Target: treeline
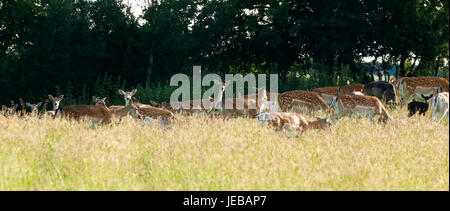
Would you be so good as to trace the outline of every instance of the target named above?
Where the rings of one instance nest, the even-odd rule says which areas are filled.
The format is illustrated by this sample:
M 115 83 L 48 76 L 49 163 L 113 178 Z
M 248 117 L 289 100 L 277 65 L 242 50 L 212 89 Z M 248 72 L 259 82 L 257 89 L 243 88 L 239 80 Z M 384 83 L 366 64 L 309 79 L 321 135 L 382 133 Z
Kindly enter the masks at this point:
M 131 14 L 131 8 L 119 0 L 0 0 L 0 103 L 5 104 L 20 97 L 27 101 L 43 100 L 49 93 L 54 95 L 65 94 L 64 103 L 89 103 L 92 95 L 107 97 L 110 103 L 122 104 L 117 88 L 139 88 L 139 97 L 145 99 L 168 100 L 171 88 L 167 85 L 172 75 L 178 73 L 191 74 L 193 65 L 201 65 L 203 73 L 278 73 L 281 79 L 279 90 L 339 84 L 356 81 L 365 82 L 373 80 L 369 66 L 363 63 L 363 58 L 371 57 L 382 60 L 382 66 L 386 69 L 396 64 L 399 76 L 436 75 L 442 69 L 448 78 L 449 38 L 449 0 L 306 0 L 302 1 L 286 0 L 181 0 L 141 1 L 147 5 L 141 18 Z

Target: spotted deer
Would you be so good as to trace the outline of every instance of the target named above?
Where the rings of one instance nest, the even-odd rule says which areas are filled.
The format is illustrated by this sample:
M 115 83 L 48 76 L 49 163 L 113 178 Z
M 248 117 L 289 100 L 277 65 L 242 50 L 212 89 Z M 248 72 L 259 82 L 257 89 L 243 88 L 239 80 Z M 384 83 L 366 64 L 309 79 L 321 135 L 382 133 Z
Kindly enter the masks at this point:
M 46 112 L 46 115 L 51 116 L 55 116 L 55 113 L 58 108 L 59 108 L 61 100 L 62 101 L 64 97 L 64 95 L 60 95 L 59 97 L 53 97 L 52 95 L 48 95 L 49 98 L 52 103 L 52 110 Z
M 318 88 L 311 90 L 314 92 L 315 92 L 320 95 L 320 97 L 328 104 L 326 105 L 331 105 L 331 104 L 335 99 L 338 95 L 338 91 L 339 87 L 320 87 L 322 88 Z
M 425 95 L 429 95 L 437 92 L 440 87 L 444 92 L 449 92 L 449 83 L 447 79 L 440 77 L 422 76 L 420 77 L 414 77 L 404 78 L 399 82 L 397 92 L 399 96 L 403 97 L 402 105 L 406 105 L 411 99 L 414 95 L 418 95 L 422 94 Z
M 96 96 L 92 96 L 92 100 L 97 104 L 94 105 L 99 105 L 106 106 L 106 97 L 102 98 L 97 98 Z
M 162 124 L 169 123 L 175 120 L 176 120 L 176 118 L 174 114 L 170 111 L 162 108 L 159 108 L 147 105 L 143 106 L 140 104 L 132 104 L 136 106 L 139 114 L 139 118 L 144 120 L 148 123 L 152 123 L 155 121 L 161 121 Z
M 348 115 L 369 116 L 369 117 L 380 116 L 380 120 L 386 121 L 387 120 L 392 120 L 391 116 L 386 110 L 384 106 L 378 98 L 371 96 L 349 95 L 342 95 L 337 97 L 335 102 L 331 105 L 334 107 L 335 113 L 330 117 L 332 120 L 336 120 L 344 116 Z
M 325 112 L 331 112 L 330 108 L 320 96 L 316 92 L 300 90 L 293 90 L 295 91 L 290 91 L 282 93 L 278 97 L 279 106 L 281 111 L 287 112 L 288 110 L 292 110 L 302 112 L 304 111 L 313 112 L 313 116 L 317 110 L 321 110 Z
M 323 119 L 317 117 L 316 121 L 310 121 L 306 120 L 303 116 L 297 113 L 279 112 L 265 112 L 258 114 L 258 120 L 263 123 L 267 122 L 278 130 L 284 130 L 282 129 L 293 130 L 300 130 L 302 133 L 309 129 L 320 129 L 329 128 L 331 125 L 327 118 Z
M 347 84 L 349 85 L 345 85 L 338 88 L 338 95 L 343 95 L 350 94 L 355 91 L 360 92 L 362 93 L 364 90 L 364 84 Z
M 38 109 L 42 104 L 42 102 L 38 102 L 37 104 L 31 104 L 27 102 L 26 105 L 28 107 L 31 109 L 31 115 L 36 115 L 38 111 Z
M 111 123 L 113 119 L 120 119 L 129 114 L 134 118 L 137 118 L 138 114 L 137 107 L 132 104 L 130 104 L 120 109 L 115 110 L 111 110 L 105 106 L 97 105 L 76 105 L 68 106 L 57 109 L 56 113 L 54 117 L 55 118 L 58 116 L 77 120 L 86 119 L 92 121 L 93 125 L 100 123 L 104 124 Z
M 440 122 L 444 117 L 446 113 L 447 115 L 447 121 L 449 124 L 449 92 L 441 92 L 439 93 L 434 95 L 431 100 L 432 122 L 433 121 L 436 119 L 438 112 L 440 115 L 440 117 L 438 117 L 437 122 Z

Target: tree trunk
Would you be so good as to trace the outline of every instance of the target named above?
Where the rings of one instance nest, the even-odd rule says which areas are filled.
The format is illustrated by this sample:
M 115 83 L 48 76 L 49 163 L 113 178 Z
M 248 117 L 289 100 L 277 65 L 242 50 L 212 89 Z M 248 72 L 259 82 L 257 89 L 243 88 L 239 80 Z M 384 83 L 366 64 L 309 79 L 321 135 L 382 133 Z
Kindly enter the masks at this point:
M 152 71 L 153 65 L 153 52 L 151 52 L 149 58 L 149 63 L 147 71 L 146 82 L 146 88 L 149 87 Z
M 406 72 L 405 67 L 406 56 L 402 55 L 400 59 L 400 68 L 399 66 L 400 73 L 400 77 L 402 77 L 406 76 Z
M 434 68 L 434 75 L 437 76 L 439 71 L 439 64 L 441 60 L 441 58 L 439 55 L 437 58 L 437 61 L 435 61 Z

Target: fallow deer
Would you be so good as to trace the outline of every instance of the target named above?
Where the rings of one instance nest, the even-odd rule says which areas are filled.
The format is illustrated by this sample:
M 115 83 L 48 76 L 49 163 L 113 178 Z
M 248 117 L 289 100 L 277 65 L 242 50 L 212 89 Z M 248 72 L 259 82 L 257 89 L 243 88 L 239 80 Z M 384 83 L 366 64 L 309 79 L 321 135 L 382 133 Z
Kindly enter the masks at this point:
M 264 105 L 263 105 L 261 109 L 257 109 L 261 112 L 265 111 L 267 110 L 271 112 L 275 112 L 279 110 L 278 99 L 278 97 L 279 93 L 270 93 L 266 91 L 261 90 L 262 92 L 266 92 L 266 101 Z M 244 99 L 257 99 L 259 102 L 259 97 L 258 93 L 254 93 L 250 94 L 243 96 Z M 264 99 L 261 99 L 261 103 L 263 100 Z
M 331 104 L 335 99 L 338 95 L 338 91 L 339 87 L 322 87 L 320 88 L 316 88 L 311 91 L 315 92 L 320 95 L 320 97 L 328 104 L 326 105 L 331 105 Z
M 447 115 L 447 121 L 449 124 L 449 92 L 441 92 L 439 93 L 434 95 L 431 101 L 432 121 L 433 121 L 436 119 L 437 115 L 437 113 L 440 113 L 440 117 L 437 120 L 437 122 L 440 122 L 444 117 L 446 113 Z
M 263 88 L 258 88 L 252 87 L 253 91 L 254 90 L 258 92 L 254 94 L 247 95 L 241 98 L 232 98 L 226 99 L 221 103 L 220 108 L 216 107 L 222 114 L 222 115 L 227 117 L 231 116 L 240 115 L 247 115 L 250 117 L 256 117 L 257 114 L 262 112 L 268 108 L 268 96 L 267 91 Z
M 96 96 L 92 96 L 92 100 L 97 104 L 94 105 L 99 105 L 106 106 L 106 97 L 102 98 L 97 98 Z
M 169 123 L 177 119 L 176 118 L 175 116 L 171 111 L 161 108 L 154 107 L 150 106 L 141 106 L 134 104 L 137 107 L 140 119 L 144 119 L 146 122 L 151 123 L 155 121 L 161 121 L 162 124 Z
M 59 107 L 60 106 L 60 102 L 63 100 L 64 96 L 65 95 L 61 95 L 58 97 L 53 97 L 52 95 L 48 95 L 49 98 L 52 103 L 52 110 L 46 112 L 46 114 L 49 116 L 53 116 L 51 117 L 55 116 L 56 111 Z
M 387 120 L 392 120 L 391 116 L 386 110 L 384 106 L 378 98 L 371 96 L 349 95 L 342 95 L 337 97 L 335 102 L 331 105 L 334 107 L 335 113 L 331 117 L 332 120 L 336 120 L 346 115 L 350 115 L 355 114 L 359 116 L 370 116 L 368 117 L 380 116 L 380 120 L 386 121 Z
M 440 77 L 422 76 L 420 77 L 414 77 L 404 78 L 399 82 L 397 91 L 399 96 L 403 97 L 402 105 L 406 105 L 410 101 L 413 96 L 418 94 L 429 95 L 435 93 L 440 87 L 443 92 L 448 92 L 449 88 L 449 83 L 447 79 Z
M 302 133 L 309 129 L 320 129 L 329 128 L 331 125 L 327 118 L 325 119 L 318 118 L 314 121 L 310 121 L 306 120 L 303 116 L 297 113 L 279 112 L 266 112 L 258 114 L 258 120 L 261 122 L 268 122 L 278 130 L 288 129 L 289 130 L 300 130 Z
M 119 89 L 119 94 L 123 96 L 125 101 L 125 106 L 116 105 L 112 105 L 108 107 L 109 109 L 113 111 L 121 109 L 130 104 L 131 104 L 133 100 L 132 99 L 133 95 L 136 93 L 137 89 L 134 89 L 131 91 L 130 92 L 124 91 L 121 89 Z
M 38 109 L 42 104 L 42 102 L 38 102 L 37 104 L 31 104 L 27 102 L 26 105 L 28 107 L 31 109 L 31 115 L 36 115 L 38 111 Z
M 408 117 L 412 117 L 417 112 L 419 112 L 419 116 L 422 115 L 424 116 L 425 114 L 428 110 L 429 105 L 428 100 L 433 97 L 433 95 L 427 96 L 421 95 L 425 102 L 419 102 L 414 100 L 408 104 L 408 110 L 409 112 Z
M 278 96 L 278 100 L 281 111 L 287 112 L 289 110 L 293 110 L 301 112 L 306 111 L 315 113 L 316 111 L 321 110 L 325 112 L 331 112 L 330 108 L 320 96 L 316 92 L 300 90 L 293 90 L 295 91 L 290 91 L 282 93 Z
M 347 84 L 349 85 L 345 85 L 338 88 L 338 95 L 343 95 L 350 94 L 355 91 L 361 92 L 361 94 L 364 90 L 364 84 Z
M 60 116 L 68 118 L 72 118 L 76 120 L 84 119 L 91 120 L 93 124 L 100 123 L 106 124 L 107 123 L 111 123 L 112 119 L 116 118 L 120 119 L 129 114 L 135 119 L 138 115 L 137 107 L 132 104 L 130 104 L 120 109 L 115 110 L 111 110 L 104 106 L 96 105 L 75 105 L 63 107 L 58 109 L 54 117 Z

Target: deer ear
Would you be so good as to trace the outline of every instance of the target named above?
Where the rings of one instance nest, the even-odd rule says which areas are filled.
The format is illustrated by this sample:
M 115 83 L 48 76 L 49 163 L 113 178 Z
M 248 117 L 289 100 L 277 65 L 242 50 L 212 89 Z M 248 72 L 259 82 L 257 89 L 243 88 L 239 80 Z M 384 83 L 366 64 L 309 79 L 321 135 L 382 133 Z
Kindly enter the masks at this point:
M 133 95 L 136 93 L 137 89 L 133 89 L 131 93 Z
M 121 89 L 119 89 L 119 94 L 124 95 L 125 95 L 125 92 Z
M 105 97 L 101 100 L 104 100 L 105 101 L 107 97 Z
M 42 104 L 42 102 L 38 102 L 40 103 L 37 103 L 37 107 L 40 107 Z
M 59 96 L 60 99 L 63 99 L 64 97 L 63 93 L 62 95 Z
M 92 96 L 92 99 L 93 101 L 97 101 L 97 97 L 96 96 Z
M 52 95 L 48 95 L 49 99 L 52 100 L 53 100 L 53 96 Z
M 26 105 L 28 107 L 32 107 L 32 105 L 31 104 L 27 102 Z

